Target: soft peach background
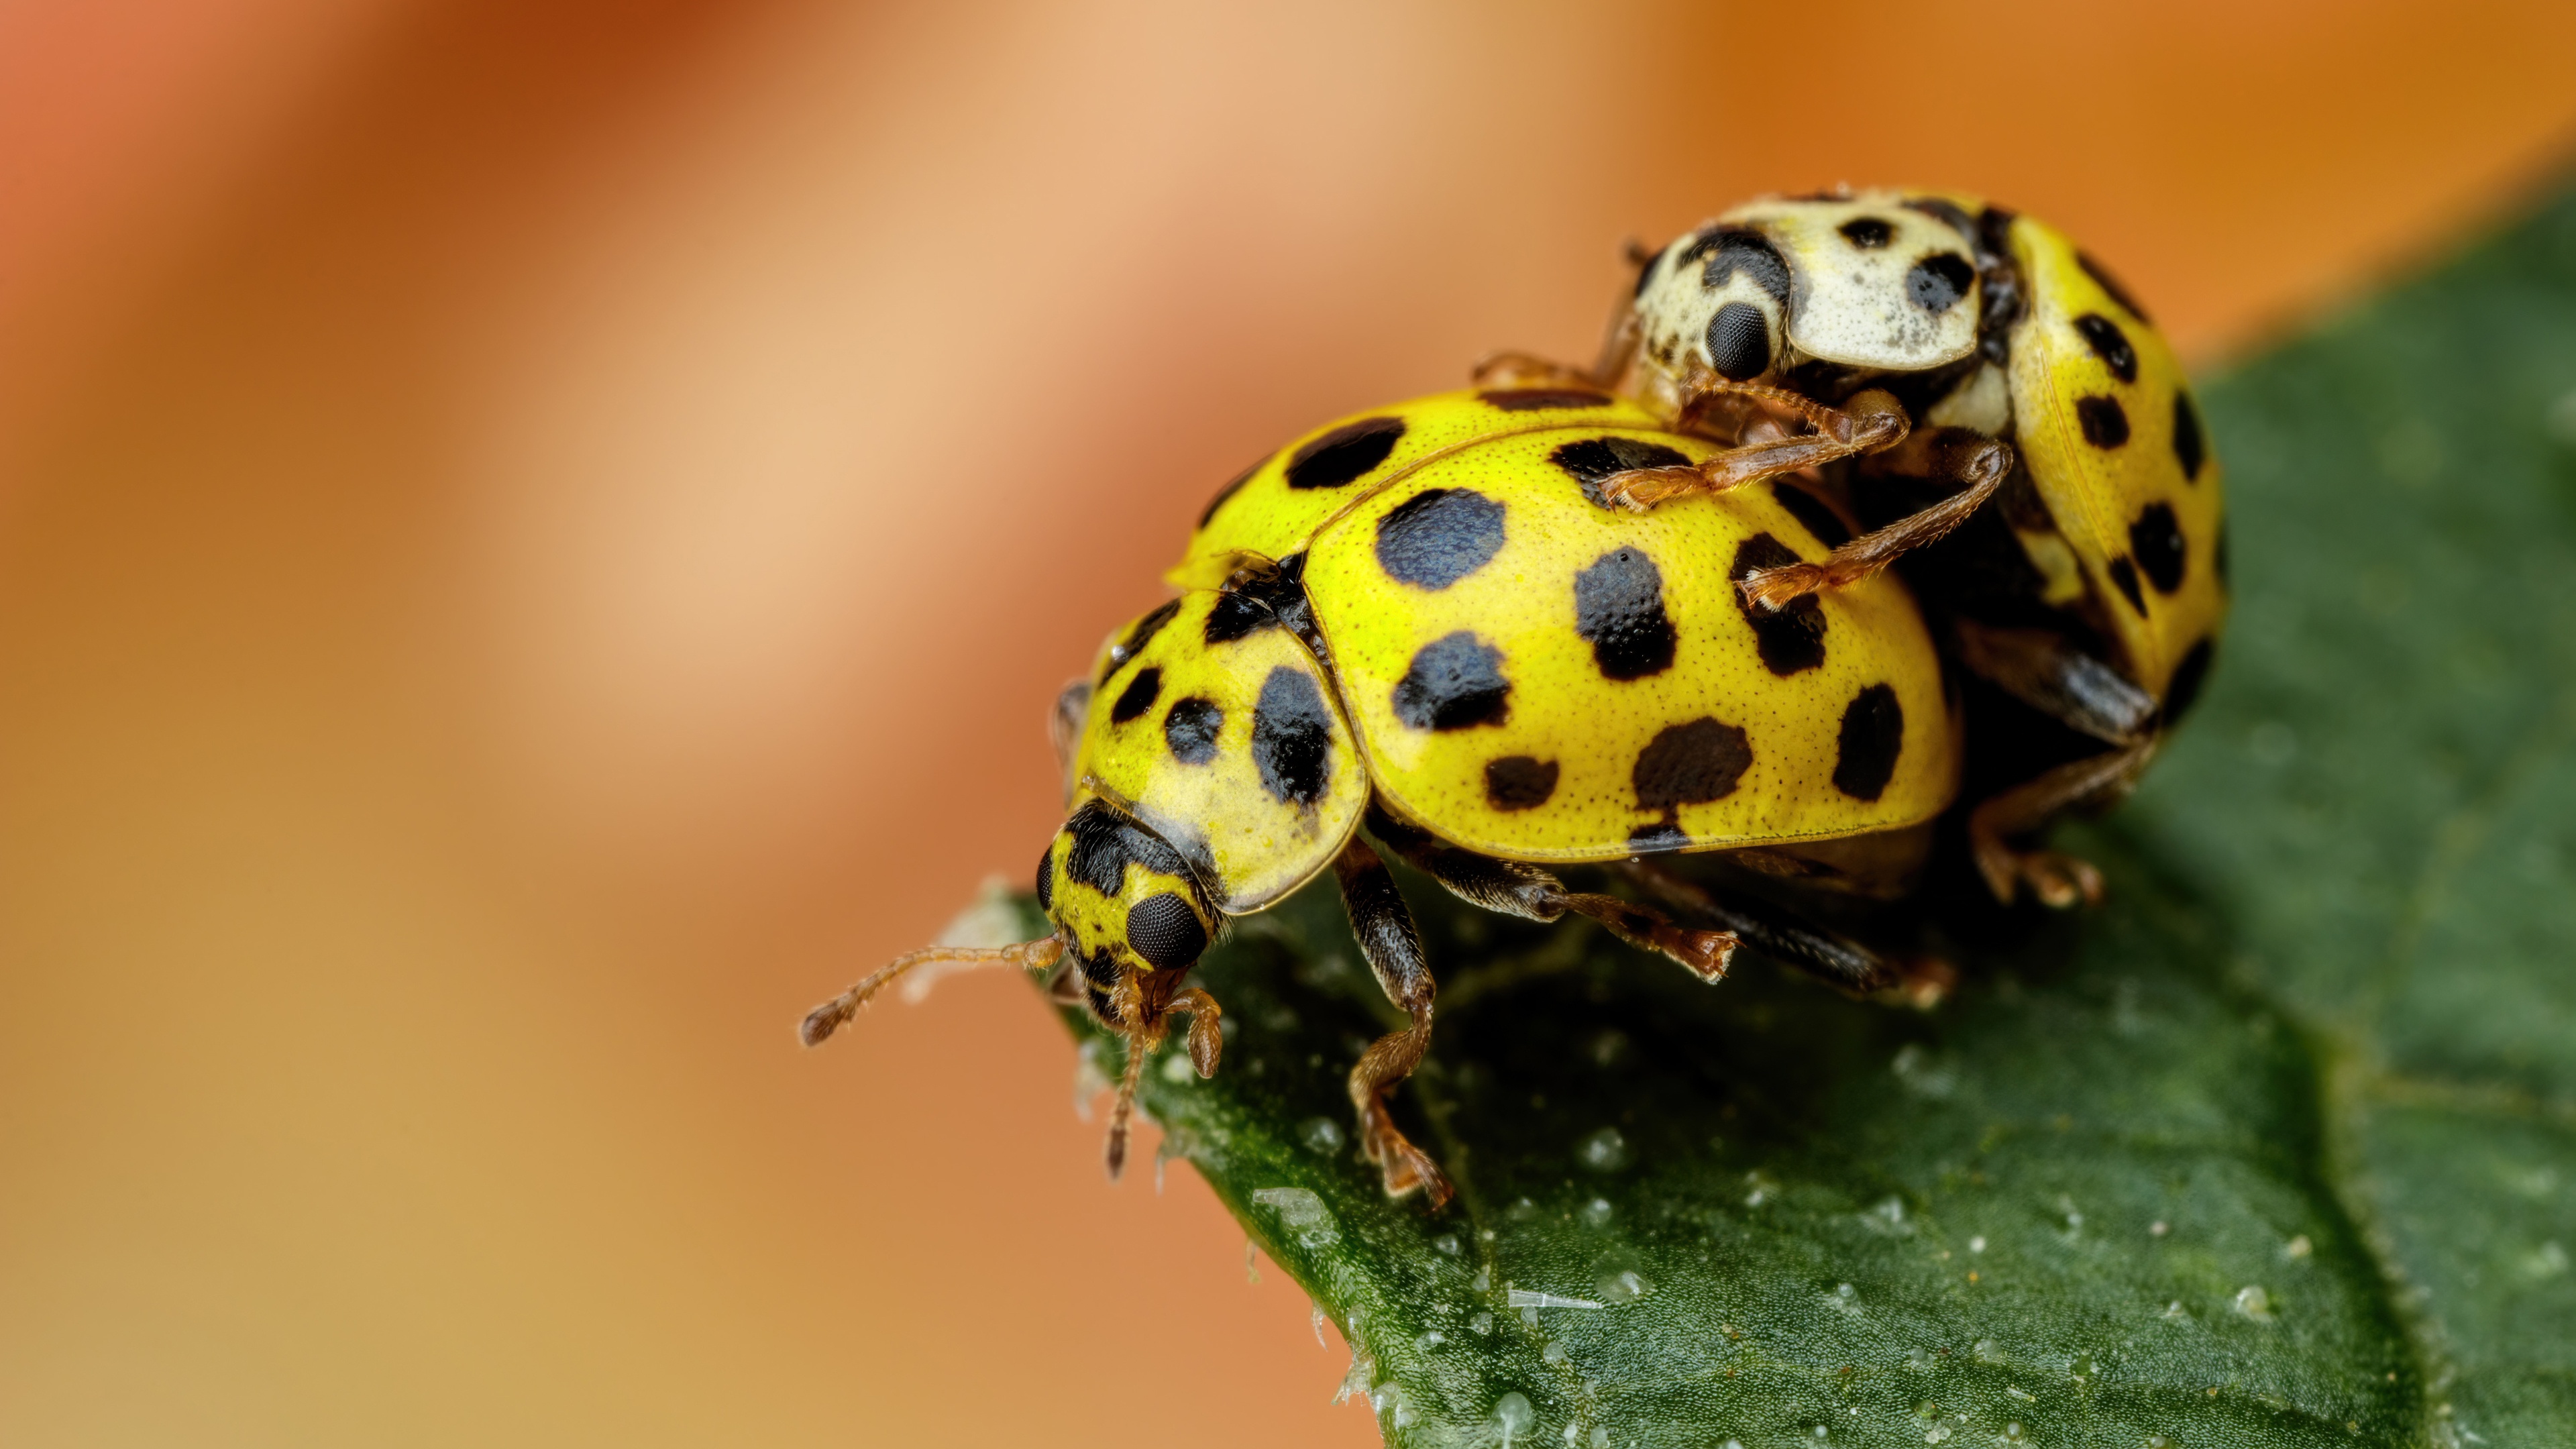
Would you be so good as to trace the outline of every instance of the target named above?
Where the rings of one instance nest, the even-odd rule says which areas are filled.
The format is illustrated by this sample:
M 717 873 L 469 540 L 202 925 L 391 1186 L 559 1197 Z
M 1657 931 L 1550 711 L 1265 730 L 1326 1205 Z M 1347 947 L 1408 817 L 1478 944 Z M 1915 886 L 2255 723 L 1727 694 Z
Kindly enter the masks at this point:
M 2576 11 L 2553 3 L 1628 5 L 720 4 L 705 0 L 0 0 L 0 1440 L 13 1444 L 1365 1444 L 1373 1433 L 1282 1274 L 1244 1285 L 1240 1236 L 1190 1173 L 1105 1185 L 1060 1031 L 1017 983 L 970 978 L 805 1055 L 789 1031 L 804 1006 L 935 929 L 990 871 L 1021 876 L 1052 821 L 1042 704 L 1112 622 L 1144 605 L 1203 496 L 1250 457 L 1329 414 L 1448 384 L 1497 344 L 1587 356 L 1628 235 L 1659 239 L 1750 190 L 1901 178 L 1986 190 L 2070 227 L 2206 359 L 2476 225 L 2553 167 L 2576 124 Z

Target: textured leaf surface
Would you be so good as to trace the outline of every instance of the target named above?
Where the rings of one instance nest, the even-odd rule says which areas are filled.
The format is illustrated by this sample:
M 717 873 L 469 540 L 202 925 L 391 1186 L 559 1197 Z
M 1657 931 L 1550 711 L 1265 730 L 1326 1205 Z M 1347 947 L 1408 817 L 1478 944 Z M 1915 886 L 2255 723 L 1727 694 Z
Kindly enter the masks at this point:
M 1387 1021 L 1326 884 L 1253 921 L 1202 968 L 1232 1031 L 1218 1078 L 1150 1072 L 1147 1107 L 1255 1236 L 1348 1331 L 1389 1439 L 1403 1445 L 2215 1445 L 2576 1443 L 2576 623 L 2576 199 L 2207 387 L 2203 400 L 2230 470 L 2238 608 L 2210 695 L 2131 806 L 2064 839 L 2106 865 L 2113 901 L 2083 919 L 2047 922 L 2010 950 L 1966 951 L 1963 989 L 1928 1016 L 1838 998 L 1750 959 L 1715 989 L 1576 926 L 1543 931 L 1456 908 L 1417 877 L 1405 880 L 1443 976 L 1438 1044 L 1402 1109 L 1460 1181 L 1447 1213 L 1387 1202 L 1352 1151 L 1342 1073 Z

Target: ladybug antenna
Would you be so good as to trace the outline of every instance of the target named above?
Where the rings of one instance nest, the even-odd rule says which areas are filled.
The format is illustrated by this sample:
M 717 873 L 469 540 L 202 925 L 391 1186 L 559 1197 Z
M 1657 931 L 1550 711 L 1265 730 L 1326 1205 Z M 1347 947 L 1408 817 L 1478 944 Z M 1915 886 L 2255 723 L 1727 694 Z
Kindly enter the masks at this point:
M 810 1048 L 821 1044 L 886 987 L 917 968 L 941 963 L 957 970 L 997 965 L 1007 965 L 1035 971 L 1052 968 L 1063 954 L 1063 942 L 1051 935 L 1034 940 L 993 948 L 934 946 L 901 955 L 841 994 L 815 1007 L 803 1019 L 798 1030 L 801 1042 Z
M 1125 1065 L 1108 1129 L 1105 1151 L 1105 1164 L 1108 1176 L 1115 1181 L 1121 1174 L 1126 1156 L 1135 1099 L 1140 1083 L 1143 1064 L 1152 1047 L 1142 1031 L 1130 1030 L 1124 1034 L 1126 1050 Z

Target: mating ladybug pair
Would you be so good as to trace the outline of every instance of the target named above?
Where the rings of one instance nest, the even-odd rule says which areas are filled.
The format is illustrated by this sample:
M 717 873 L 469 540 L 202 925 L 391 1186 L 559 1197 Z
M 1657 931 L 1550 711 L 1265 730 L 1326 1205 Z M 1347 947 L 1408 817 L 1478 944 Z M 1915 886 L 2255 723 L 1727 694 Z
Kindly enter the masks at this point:
M 1508 353 L 1479 368 L 1478 388 L 1379 409 L 1304 437 L 1234 480 L 1209 507 L 1171 579 L 1181 595 L 1116 632 L 1057 708 L 1073 813 L 1040 860 L 1035 887 L 1054 932 L 1008 948 L 933 948 L 900 958 L 805 1018 L 804 1040 L 819 1043 L 894 978 L 935 960 L 1040 968 L 1129 1046 L 1107 1157 L 1118 1170 L 1141 1064 L 1182 1015 L 1198 1071 L 1218 1065 L 1218 1004 L 1186 975 L 1229 917 L 1265 909 L 1330 866 L 1371 970 L 1411 1023 L 1370 1046 L 1349 1078 L 1363 1148 L 1392 1194 L 1449 1195 L 1439 1168 L 1395 1126 L 1385 1099 L 1428 1049 L 1436 988 L 1416 930 L 1379 852 L 1390 851 L 1472 904 L 1544 922 L 1580 914 L 1714 982 L 1741 941 L 1851 991 L 1896 985 L 1907 968 L 1778 904 L 1777 895 L 1890 897 L 1910 889 L 1961 786 L 1967 742 L 1952 667 L 2059 741 L 1965 803 L 1964 834 L 1984 882 L 2007 903 L 2025 886 L 2052 906 L 2099 897 L 2092 866 L 2022 842 L 2062 810 L 2119 798 L 2199 687 L 2226 606 L 2220 472 L 2170 348 L 2109 276 L 2049 227 L 1957 194 L 1874 191 L 1753 202 L 1644 257 L 1597 365 L 1586 372 Z M 1676 872 L 1666 856 L 1717 852 L 1780 887 L 1759 896 Z M 1555 865 L 1606 865 L 1643 901 L 1567 889 Z

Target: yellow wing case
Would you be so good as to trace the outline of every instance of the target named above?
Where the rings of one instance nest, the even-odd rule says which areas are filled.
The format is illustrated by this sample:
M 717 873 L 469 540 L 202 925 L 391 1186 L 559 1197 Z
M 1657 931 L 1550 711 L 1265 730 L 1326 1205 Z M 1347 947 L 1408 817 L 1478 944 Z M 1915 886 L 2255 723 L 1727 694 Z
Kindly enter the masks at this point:
M 2014 257 L 2029 287 L 2030 311 L 2013 331 L 2010 376 L 2017 440 L 2035 485 L 2085 572 L 2105 627 L 2126 655 L 2135 681 L 2161 698 L 2182 661 L 2211 642 L 2226 612 L 2222 533 L 2223 479 L 2187 383 L 2167 343 L 2124 294 L 2061 233 L 2020 217 L 2010 231 Z
M 1245 551 L 1276 560 L 1301 549 L 1330 519 L 1410 468 L 1482 439 L 1581 421 L 1620 426 L 1655 426 L 1651 415 L 1636 404 L 1591 389 L 1566 387 L 1502 389 L 1443 393 L 1347 417 L 1315 430 L 1255 465 L 1222 489 L 1203 515 L 1182 563 L 1166 576 L 1177 587 L 1212 587 L 1224 580 L 1226 558 Z
M 1313 538 L 1304 580 L 1373 781 L 1392 807 L 1448 840 L 1491 855 L 1534 861 L 1600 861 L 1645 852 L 1830 838 L 1912 825 L 1935 816 L 1955 794 L 1958 749 L 1935 649 L 1910 593 L 1890 574 L 1756 618 L 1731 581 L 1751 569 L 1824 556 L 1829 546 L 1766 486 L 1677 500 L 1641 516 L 1603 508 L 1585 490 L 1619 469 L 1701 460 L 1715 444 L 1640 428 L 1559 423 L 1445 450 L 1348 508 Z M 1832 515 L 1801 497 L 1806 517 Z
M 1123 627 L 1102 649 L 1076 767 L 1076 801 L 1103 795 L 1183 852 L 1222 911 L 1237 914 L 1257 910 L 1285 896 L 1331 862 L 1355 828 L 1369 799 L 1369 784 L 1334 692 L 1305 646 L 1266 614 L 1213 592 L 1195 590 Z

